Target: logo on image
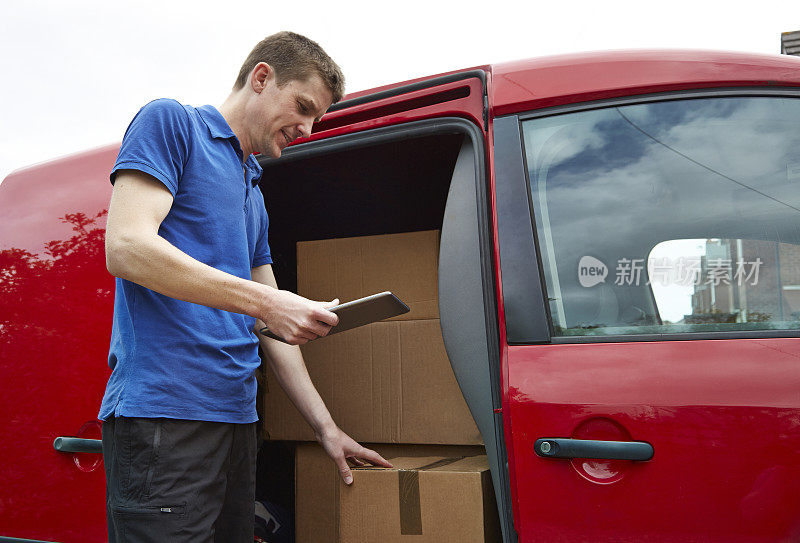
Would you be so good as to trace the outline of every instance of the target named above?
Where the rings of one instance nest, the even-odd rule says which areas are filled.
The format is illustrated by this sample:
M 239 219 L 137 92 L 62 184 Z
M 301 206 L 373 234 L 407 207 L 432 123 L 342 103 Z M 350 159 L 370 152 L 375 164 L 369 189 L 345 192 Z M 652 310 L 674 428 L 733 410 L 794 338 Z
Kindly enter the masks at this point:
M 578 271 L 578 276 L 581 286 L 586 287 L 592 287 L 604 281 L 608 274 L 608 267 L 600 260 L 591 256 L 584 256 L 579 260 Z

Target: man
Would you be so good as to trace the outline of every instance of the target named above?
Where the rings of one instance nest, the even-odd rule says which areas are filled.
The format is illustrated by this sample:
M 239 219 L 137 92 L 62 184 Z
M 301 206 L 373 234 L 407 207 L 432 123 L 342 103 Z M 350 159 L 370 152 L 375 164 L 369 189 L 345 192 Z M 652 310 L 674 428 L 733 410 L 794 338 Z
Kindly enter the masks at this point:
M 103 451 L 107 480 L 107 511 L 110 541 L 252 541 L 256 443 L 255 370 L 260 364 L 255 330 L 265 325 L 293 345 L 261 337 L 261 347 L 285 391 L 315 431 L 316 437 L 337 465 L 344 482 L 353 482 L 347 460 L 390 465 L 376 453 L 359 445 L 337 427 L 310 380 L 297 345 L 326 335 L 339 319 L 325 308 L 338 303 L 312 301 L 276 287 L 267 240 L 268 218 L 257 182 L 262 172 L 252 153 L 275 157 L 296 138 L 310 135 L 312 123 L 344 94 L 341 70 L 313 40 L 283 31 L 260 42 L 246 59 L 232 92 L 220 108 L 184 106 L 172 100 L 155 100 L 141 109 L 128 128 L 110 178 L 114 186 L 106 229 L 107 268 L 117 278 L 114 317 L 109 362 L 112 371 L 98 418 L 103 419 Z

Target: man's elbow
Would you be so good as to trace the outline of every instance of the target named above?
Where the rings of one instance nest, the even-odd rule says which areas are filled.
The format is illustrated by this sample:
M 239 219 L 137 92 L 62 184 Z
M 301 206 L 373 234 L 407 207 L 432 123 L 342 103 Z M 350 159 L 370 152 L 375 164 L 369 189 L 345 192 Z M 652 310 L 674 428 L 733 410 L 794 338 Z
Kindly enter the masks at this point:
M 137 252 L 136 247 L 136 240 L 129 236 L 123 235 L 112 235 L 107 232 L 105 242 L 106 267 L 109 273 L 113 276 L 129 280 Z

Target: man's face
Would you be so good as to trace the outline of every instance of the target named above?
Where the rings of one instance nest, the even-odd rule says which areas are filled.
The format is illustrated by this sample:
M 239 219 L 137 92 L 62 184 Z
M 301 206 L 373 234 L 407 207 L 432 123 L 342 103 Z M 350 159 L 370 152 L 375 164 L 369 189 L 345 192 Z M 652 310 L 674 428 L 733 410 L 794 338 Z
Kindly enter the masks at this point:
M 313 122 L 319 119 L 332 102 L 332 94 L 316 74 L 303 81 L 293 80 L 285 82 L 282 88 L 278 86 L 274 72 L 270 69 L 264 74 L 260 74 L 256 67 L 255 79 L 256 93 L 249 105 L 247 115 L 250 151 L 276 158 L 280 157 L 283 149 L 297 138 L 310 136 Z

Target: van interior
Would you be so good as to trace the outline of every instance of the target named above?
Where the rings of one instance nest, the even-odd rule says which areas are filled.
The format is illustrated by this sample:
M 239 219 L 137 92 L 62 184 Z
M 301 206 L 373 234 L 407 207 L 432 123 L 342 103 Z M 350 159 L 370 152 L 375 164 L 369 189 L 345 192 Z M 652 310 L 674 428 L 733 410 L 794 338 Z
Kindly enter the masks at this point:
M 463 134 L 452 133 L 408 137 L 381 143 L 366 141 L 361 145 L 295 157 L 289 153 L 281 160 L 262 160 L 264 171 L 260 185 L 269 215 L 269 238 L 274 270 L 279 288 L 297 292 L 297 266 L 296 243 L 302 241 L 432 230 L 441 230 L 451 179 L 465 138 Z M 256 495 L 257 501 L 266 501 L 278 506 L 288 515 L 287 522 L 294 522 L 294 442 L 264 440 L 259 450 Z M 260 420 L 270 415 L 263 412 L 261 392 L 258 403 Z

